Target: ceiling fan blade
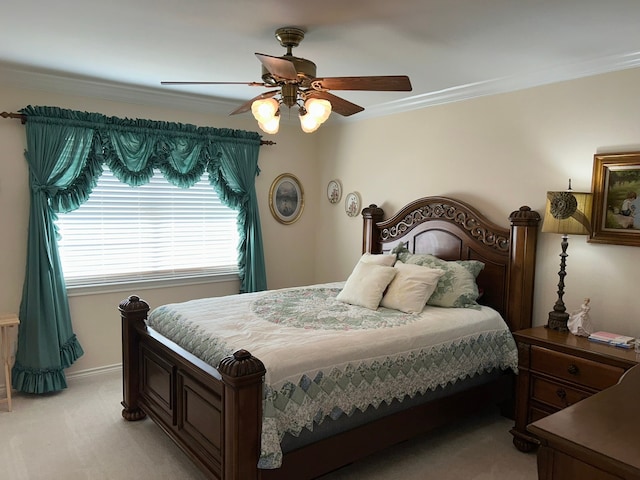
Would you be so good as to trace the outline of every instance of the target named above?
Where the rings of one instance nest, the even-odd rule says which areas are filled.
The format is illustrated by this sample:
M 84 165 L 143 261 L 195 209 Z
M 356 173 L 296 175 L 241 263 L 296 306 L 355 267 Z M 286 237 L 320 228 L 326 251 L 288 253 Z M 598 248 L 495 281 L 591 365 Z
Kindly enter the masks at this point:
M 251 105 L 252 107 L 253 102 L 257 100 L 270 98 L 281 92 L 278 90 L 273 90 L 268 92 L 265 92 L 251 99 L 243 104 L 235 110 L 230 113 L 230 115 L 234 115 L 244 113 L 251 110 Z
M 256 56 L 268 71 L 270 73 L 274 76 L 289 80 L 297 80 L 297 72 L 295 66 L 291 61 L 281 58 L 258 53 L 255 53 Z
M 200 82 L 194 81 L 196 82 L 182 81 L 160 81 L 161 85 L 237 85 L 260 86 L 268 86 L 264 83 L 260 82 Z
M 343 116 L 349 116 L 364 110 L 364 108 L 325 91 L 320 91 L 308 90 L 306 94 L 306 98 L 316 98 L 328 100 L 331 103 L 332 111 Z
M 317 78 L 313 80 L 311 86 L 317 90 L 355 90 L 378 91 L 412 91 L 412 86 L 408 76 L 362 76 L 360 77 L 337 77 Z

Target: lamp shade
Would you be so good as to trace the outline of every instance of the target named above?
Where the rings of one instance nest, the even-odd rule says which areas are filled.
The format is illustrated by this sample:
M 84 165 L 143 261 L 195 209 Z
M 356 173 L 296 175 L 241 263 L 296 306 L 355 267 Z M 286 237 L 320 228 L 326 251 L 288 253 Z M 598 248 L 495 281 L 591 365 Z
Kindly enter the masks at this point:
M 305 101 L 305 108 L 308 113 L 309 114 L 316 118 L 319 124 L 323 123 L 327 120 L 330 115 L 332 110 L 330 102 L 324 99 L 310 98 Z
M 547 192 L 547 197 L 544 220 L 543 221 L 542 232 L 551 233 L 556 233 L 568 235 L 586 235 L 590 233 L 591 229 L 590 221 L 592 209 L 592 193 L 569 191 Z
M 268 98 L 266 99 L 260 99 L 256 100 L 252 103 L 251 110 L 254 117 L 259 123 L 266 123 L 274 117 L 278 111 L 279 107 L 278 101 L 273 98 Z
M 308 113 L 299 117 L 302 130 L 306 133 L 311 133 L 315 131 L 319 128 L 321 124 L 316 117 Z
M 280 115 L 275 115 L 269 119 L 264 122 L 259 122 L 258 124 L 260 129 L 266 133 L 271 134 L 276 134 L 279 130 Z

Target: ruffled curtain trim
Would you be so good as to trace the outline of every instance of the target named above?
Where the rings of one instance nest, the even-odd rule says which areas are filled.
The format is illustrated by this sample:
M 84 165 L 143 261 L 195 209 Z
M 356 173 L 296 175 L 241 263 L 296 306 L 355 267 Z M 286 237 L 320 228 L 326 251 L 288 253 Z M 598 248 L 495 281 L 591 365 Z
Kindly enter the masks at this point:
M 15 389 L 22 392 L 34 394 L 39 394 L 48 393 L 61 390 L 67 388 L 66 378 L 62 367 L 49 369 L 33 369 L 27 368 L 16 362 L 13 367 L 12 372 L 12 384 Z
M 63 368 L 67 368 L 73 364 L 78 359 L 84 354 L 84 352 L 75 334 L 60 348 L 60 355 Z
M 64 373 L 64 369 L 69 367 L 79 358 L 84 354 L 80 343 L 74 334 L 60 349 L 60 358 L 63 364 L 59 367 L 49 368 L 31 368 L 21 365 L 19 361 L 16 361 L 11 372 L 11 383 L 15 389 L 21 392 L 38 394 L 54 392 L 67 388 L 67 381 Z
M 70 366 L 79 358 L 84 354 L 83 350 L 75 334 L 60 348 L 61 367 L 49 368 L 29 368 L 21 365 L 17 360 L 12 369 L 12 386 L 18 391 L 33 394 L 41 394 L 53 392 L 67 388 L 67 385 L 64 370 Z
M 86 161 L 83 169 L 73 182 L 67 188 L 58 190 L 55 194 L 50 197 L 50 204 L 54 212 L 61 213 L 66 213 L 74 210 L 87 201 L 91 193 L 97 184 L 97 182 L 103 171 L 101 158 L 94 154 L 90 154 Z M 97 138 L 94 135 L 94 145 Z

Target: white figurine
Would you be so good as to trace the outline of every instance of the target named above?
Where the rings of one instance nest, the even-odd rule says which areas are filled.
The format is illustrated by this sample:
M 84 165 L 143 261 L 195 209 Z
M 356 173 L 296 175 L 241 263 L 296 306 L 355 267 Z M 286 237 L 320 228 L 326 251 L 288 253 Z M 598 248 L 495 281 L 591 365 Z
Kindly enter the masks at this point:
M 591 321 L 589 315 L 590 305 L 589 307 L 590 298 L 585 298 L 581 308 L 570 315 L 567 326 L 570 332 L 574 335 L 588 337 L 593 331 Z

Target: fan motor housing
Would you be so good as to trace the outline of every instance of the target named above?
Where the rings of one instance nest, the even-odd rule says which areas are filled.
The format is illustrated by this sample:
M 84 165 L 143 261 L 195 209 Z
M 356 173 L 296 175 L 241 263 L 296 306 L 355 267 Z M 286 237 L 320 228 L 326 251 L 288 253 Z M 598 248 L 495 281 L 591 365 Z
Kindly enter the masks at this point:
M 296 70 L 298 79 L 295 83 L 303 87 L 308 88 L 310 85 L 312 80 L 316 78 L 316 64 L 309 60 L 303 58 L 286 55 L 279 58 L 292 62 Z M 262 78 L 263 82 L 274 86 L 279 84 L 291 82 L 286 80 L 278 80 L 272 76 L 265 66 L 262 66 Z

